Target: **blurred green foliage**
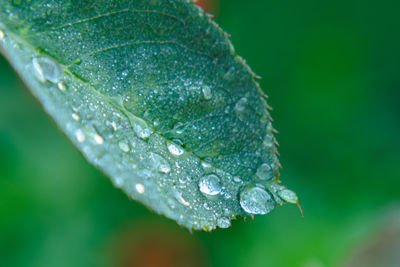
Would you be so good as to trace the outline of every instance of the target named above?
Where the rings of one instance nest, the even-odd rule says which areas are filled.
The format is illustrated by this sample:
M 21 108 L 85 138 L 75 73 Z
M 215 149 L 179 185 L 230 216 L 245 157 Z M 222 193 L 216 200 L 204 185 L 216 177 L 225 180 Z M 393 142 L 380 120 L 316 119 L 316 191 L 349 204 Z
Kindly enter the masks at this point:
M 320 267 L 325 266 L 363 266 L 353 259 L 381 233 L 380 229 L 390 227 L 385 224 L 387 214 L 400 214 L 400 21 L 398 17 L 400 3 L 393 0 L 385 0 L 369 3 L 360 0 L 316 1 L 220 0 L 216 20 L 230 33 L 236 49 L 247 61 L 256 73 L 262 76 L 261 85 L 270 97 L 269 102 L 274 108 L 275 127 L 281 132 L 278 136 L 282 165 L 282 180 L 297 192 L 301 199 L 304 212 L 304 219 L 294 206 L 288 205 L 273 212 L 268 216 L 256 216 L 254 221 L 235 220 L 232 228 L 208 233 L 198 232 L 191 234 L 171 221 L 153 213 L 138 203 L 130 201 L 80 155 L 54 125 L 8 65 L 4 59 L 0 61 L 0 266 L 247 266 L 251 267 L 284 266 Z M 388 262 L 383 262 L 378 252 L 375 260 L 383 266 L 395 266 L 391 257 L 384 257 Z M 400 244 L 393 253 L 400 254 Z

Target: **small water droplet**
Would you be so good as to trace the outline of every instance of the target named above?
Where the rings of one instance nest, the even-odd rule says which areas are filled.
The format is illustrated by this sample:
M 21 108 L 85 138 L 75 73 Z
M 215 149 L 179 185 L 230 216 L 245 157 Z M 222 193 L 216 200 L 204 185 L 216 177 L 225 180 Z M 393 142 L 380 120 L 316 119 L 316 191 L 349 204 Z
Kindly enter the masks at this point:
M 133 128 L 138 137 L 142 139 L 146 139 L 152 134 L 152 130 L 150 128 L 143 124 L 143 126 L 137 123 L 133 125 Z
M 81 129 L 77 129 L 75 132 L 75 136 L 76 136 L 78 142 L 83 143 L 86 139 L 86 137 L 84 133 Z
M 145 190 L 145 186 L 141 183 L 137 183 L 135 186 L 136 190 L 139 194 L 143 194 Z
M 248 101 L 246 97 L 243 97 L 239 99 L 234 108 L 237 112 L 241 112 L 245 110 L 246 108 L 247 103 Z
M 205 195 L 209 196 L 213 196 L 217 195 L 221 192 L 222 188 L 219 177 L 217 175 L 213 174 L 209 175 L 208 175 L 201 178 L 199 182 L 199 188 L 201 192 Z
M 179 146 L 174 143 L 170 143 L 168 146 L 168 149 L 170 153 L 176 156 L 179 156 L 183 154 L 184 152 L 184 150 Z
M 208 100 L 212 98 L 212 94 L 211 89 L 210 87 L 205 85 L 205 86 L 202 87 L 202 91 L 204 96 L 204 99 Z
M 96 133 L 93 137 L 96 143 L 100 145 L 104 143 L 104 138 L 100 135 Z
M 4 31 L 0 30 L 0 40 L 3 40 L 4 39 L 6 35 L 5 35 Z
M 206 169 L 211 168 L 211 164 L 209 162 L 203 161 L 201 163 L 202 167 Z
M 117 177 L 112 181 L 114 181 L 114 185 L 119 188 L 120 188 L 122 187 L 124 183 L 124 179 L 121 177 Z
M 32 59 L 32 63 L 34 68 L 35 73 L 38 79 L 43 82 L 48 81 L 55 84 L 58 83 L 61 78 L 62 75 L 61 70 L 59 64 L 52 59 L 48 57 L 37 57 Z
M 256 174 L 260 179 L 264 180 L 268 180 L 272 178 L 273 177 L 273 173 L 272 169 L 270 165 L 266 163 L 262 163 L 258 168 L 256 172 Z
M 274 207 L 275 203 L 270 194 L 263 189 L 259 187 L 246 187 L 240 194 L 240 204 L 244 211 L 251 214 L 266 214 L 270 212 Z
M 234 176 L 233 178 L 234 182 L 238 183 L 242 182 L 242 179 L 238 176 Z
M 124 140 L 120 141 L 119 141 L 118 145 L 121 150 L 126 153 L 127 153 L 131 150 L 130 149 L 128 142 Z
M 274 147 L 274 139 L 273 134 L 269 133 L 267 133 L 264 138 L 263 143 L 264 146 L 269 149 Z
M 128 70 L 124 70 L 121 74 L 123 75 L 121 76 L 127 76 L 129 71 Z
M 221 217 L 217 219 L 217 223 L 218 227 L 223 228 L 229 228 L 231 225 L 229 218 L 225 217 Z
M 294 204 L 298 203 L 298 198 L 296 194 L 296 193 L 291 190 L 287 189 L 282 189 L 284 190 L 278 191 L 278 195 L 285 201 L 290 203 L 294 203 Z
M 80 119 L 80 116 L 78 114 L 74 113 L 73 112 L 72 117 L 73 119 L 77 121 L 81 120 Z
M 183 197 L 181 193 L 176 191 L 175 193 L 175 197 L 178 201 L 180 203 L 184 205 L 185 206 L 190 206 L 190 203 Z
M 60 82 L 58 82 L 57 85 L 58 89 L 63 92 L 67 91 L 66 90 L 66 85 L 64 83 Z
M 151 152 L 149 157 L 154 168 L 163 173 L 169 173 L 171 169 L 169 164 L 168 163 L 161 155 L 154 153 Z

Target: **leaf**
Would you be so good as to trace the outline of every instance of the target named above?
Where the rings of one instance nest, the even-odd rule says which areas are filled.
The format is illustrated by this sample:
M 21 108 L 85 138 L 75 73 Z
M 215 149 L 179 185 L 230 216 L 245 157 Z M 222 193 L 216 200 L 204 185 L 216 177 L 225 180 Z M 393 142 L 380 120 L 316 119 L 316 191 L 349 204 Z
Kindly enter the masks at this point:
M 27 1 L 16 0 L 0 2 L 0 36 L 1 50 L 46 110 L 87 159 L 110 177 L 115 186 L 119 187 L 130 197 L 190 229 L 203 230 L 229 227 L 234 217 L 268 213 L 276 206 L 287 202 L 298 203 L 295 193 L 278 184 L 279 166 L 273 129 L 266 99 L 259 87 L 255 75 L 246 64 L 235 52 L 226 34 L 199 8 L 189 1 L 182 0 L 134 1 Z

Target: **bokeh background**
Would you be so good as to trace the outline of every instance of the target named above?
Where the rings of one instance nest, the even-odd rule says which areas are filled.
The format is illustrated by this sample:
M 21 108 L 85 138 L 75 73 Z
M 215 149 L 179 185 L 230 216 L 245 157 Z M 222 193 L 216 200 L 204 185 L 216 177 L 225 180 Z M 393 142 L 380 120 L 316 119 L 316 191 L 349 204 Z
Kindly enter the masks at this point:
M 400 2 L 393 0 L 368 1 L 362 0 L 338 0 L 334 1 L 298 0 L 221 0 L 200 2 L 231 36 L 236 49 L 247 61 L 255 72 L 263 77 L 261 84 L 269 99 L 279 136 L 283 182 L 298 192 L 304 212 L 303 218 L 295 205 L 287 205 L 274 211 L 268 216 L 256 216 L 255 221 L 238 219 L 230 229 L 219 229 L 211 233 L 198 232 L 191 234 L 171 221 L 153 213 L 138 203 L 128 200 L 124 194 L 112 186 L 108 179 L 88 163 L 55 126 L 4 59 L 0 57 L 0 266 L 79 266 L 198 267 L 215 266 L 278 267 L 282 266 L 321 267 L 329 266 L 400 267 Z

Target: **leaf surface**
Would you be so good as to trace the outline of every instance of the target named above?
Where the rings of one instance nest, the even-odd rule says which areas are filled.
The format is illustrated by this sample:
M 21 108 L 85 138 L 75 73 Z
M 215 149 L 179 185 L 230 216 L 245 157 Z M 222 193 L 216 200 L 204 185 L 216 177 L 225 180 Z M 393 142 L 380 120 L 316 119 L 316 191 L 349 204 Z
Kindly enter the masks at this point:
M 15 0 L 0 2 L 0 44 L 1 50 L 46 110 L 87 159 L 110 177 L 115 186 L 119 187 L 130 197 L 141 202 L 155 211 L 173 219 L 189 229 L 206 230 L 229 227 L 234 217 L 269 213 L 273 208 L 286 202 L 298 203 L 296 194 L 279 184 L 279 164 L 276 151 L 276 143 L 266 100 L 256 81 L 256 76 L 234 50 L 226 34 L 199 8 L 189 1 L 182 0 L 126 1 L 26 1 Z

